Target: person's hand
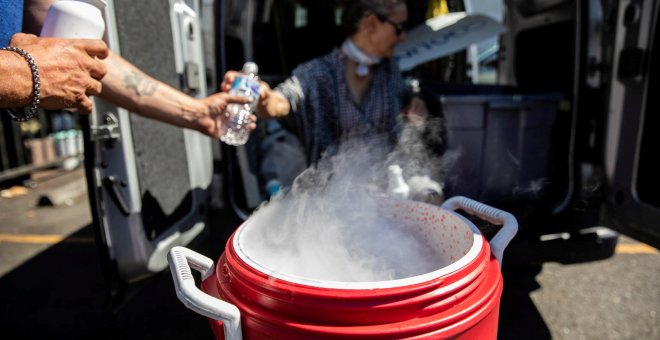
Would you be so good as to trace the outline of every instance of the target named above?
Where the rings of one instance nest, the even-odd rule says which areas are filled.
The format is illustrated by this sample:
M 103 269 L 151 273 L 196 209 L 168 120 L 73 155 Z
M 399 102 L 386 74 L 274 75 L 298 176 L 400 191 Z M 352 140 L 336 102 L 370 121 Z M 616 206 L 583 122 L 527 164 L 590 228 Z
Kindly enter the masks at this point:
M 101 92 L 101 84 L 100 79 L 106 74 L 107 70 L 103 62 L 99 60 L 107 57 L 109 52 L 107 46 L 102 40 L 82 39 L 41 38 L 30 34 L 16 33 L 11 39 L 10 46 L 19 47 L 32 55 L 37 65 L 41 83 L 40 107 L 46 109 L 54 109 L 75 108 L 84 113 L 92 112 L 93 104 L 88 96 L 97 95 Z M 29 83 L 31 88 L 31 75 L 29 75 Z M 25 71 L 29 73 L 29 67 Z
M 266 82 L 259 80 L 259 102 L 257 103 L 256 110 L 260 117 L 270 117 L 267 113 L 265 108 L 266 108 L 271 90 L 270 86 Z M 228 92 L 231 88 L 231 86 L 235 79 L 240 73 L 236 71 L 229 71 L 226 72 L 222 83 L 220 87 L 221 91 Z
M 231 89 L 231 85 L 232 85 L 235 79 L 240 73 L 236 71 L 227 71 L 224 76 L 223 81 L 220 87 L 221 91 L 227 92 Z M 269 85 L 266 82 L 259 80 L 260 87 L 259 92 L 260 101 L 264 100 L 268 93 L 271 89 Z
M 250 102 L 250 98 L 232 95 L 225 92 L 220 92 L 209 96 L 200 101 L 208 108 L 207 113 L 197 117 L 196 128 L 199 131 L 213 138 L 219 138 L 222 131 L 222 124 L 224 123 L 225 115 L 225 111 L 228 104 L 235 103 L 245 104 Z M 256 128 L 256 116 L 252 113 L 249 118 L 251 122 L 247 127 L 250 132 Z
M 408 122 L 414 126 L 419 126 L 423 125 L 426 121 L 429 114 L 428 109 L 424 101 L 420 97 L 414 96 L 416 97 L 412 97 L 408 105 L 402 113 L 408 120 Z
M 227 71 L 224 76 L 223 81 L 220 86 L 220 89 L 224 92 L 228 92 L 230 89 L 235 79 L 239 74 L 239 72 L 235 71 Z

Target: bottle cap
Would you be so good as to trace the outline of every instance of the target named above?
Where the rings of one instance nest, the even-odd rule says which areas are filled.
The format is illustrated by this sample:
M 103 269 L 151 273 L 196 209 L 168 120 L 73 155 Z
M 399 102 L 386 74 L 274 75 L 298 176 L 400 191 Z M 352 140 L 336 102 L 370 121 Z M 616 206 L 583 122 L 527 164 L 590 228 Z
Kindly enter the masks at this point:
M 272 179 L 267 182 L 266 186 L 266 190 L 269 196 L 271 197 L 276 195 L 280 193 L 281 189 L 281 183 L 276 179 Z
M 95 6 L 100 9 L 102 10 L 106 8 L 104 7 L 107 7 L 107 3 L 106 0 L 79 0 L 79 1 L 88 3 Z
M 244 64 L 242 71 L 246 74 L 252 74 L 257 75 L 258 73 L 258 67 L 256 63 L 252 62 L 249 61 Z

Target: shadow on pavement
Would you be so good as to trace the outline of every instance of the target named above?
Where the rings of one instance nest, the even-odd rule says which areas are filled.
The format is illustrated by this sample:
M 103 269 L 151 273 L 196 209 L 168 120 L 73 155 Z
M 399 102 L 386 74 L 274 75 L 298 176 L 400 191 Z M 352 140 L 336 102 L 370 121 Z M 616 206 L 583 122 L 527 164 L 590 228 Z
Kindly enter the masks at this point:
M 83 243 L 74 240 L 93 238 L 91 226 L 87 226 L 64 241 L 53 246 L 11 272 L 0 278 L 0 338 L 8 339 L 213 339 L 212 332 L 205 318 L 187 309 L 176 297 L 170 272 L 164 272 L 148 283 L 117 311 L 109 311 L 105 306 L 103 281 L 97 256 L 96 247 L 93 242 Z
M 177 298 L 170 273 L 166 271 L 147 282 L 119 310 L 111 311 L 106 308 L 104 298 L 104 286 L 95 246 L 92 242 L 82 243 L 76 240 L 92 238 L 92 228 L 87 226 L 63 242 L 56 244 L 0 279 L 0 327 L 2 338 L 45 339 L 214 339 L 211 329 L 205 318 L 187 309 Z M 500 307 L 500 321 L 498 339 L 552 339 L 549 330 L 530 297 L 530 293 L 540 287 L 534 278 L 540 272 L 540 268 L 504 270 L 504 290 Z M 216 261 L 223 248 L 224 241 L 228 235 L 225 233 L 206 242 L 201 252 Z
M 505 340 L 532 339 L 539 340 L 552 339 L 551 333 L 542 316 L 537 308 L 531 298 L 531 293 L 541 287 L 536 280 L 536 276 L 541 272 L 542 268 L 540 264 L 538 267 L 524 267 L 504 268 L 503 274 L 504 284 L 504 288 L 500 305 L 500 317 L 498 329 L 498 340 Z

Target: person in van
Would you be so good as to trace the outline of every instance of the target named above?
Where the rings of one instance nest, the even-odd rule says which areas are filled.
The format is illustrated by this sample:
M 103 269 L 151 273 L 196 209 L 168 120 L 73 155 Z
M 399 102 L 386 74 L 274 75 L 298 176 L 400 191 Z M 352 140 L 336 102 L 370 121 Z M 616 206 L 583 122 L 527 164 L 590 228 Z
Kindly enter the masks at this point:
M 427 111 L 424 101 L 414 96 L 405 108 L 406 86 L 396 61 L 392 58 L 396 44 L 405 39 L 405 28 L 408 14 L 406 2 L 402 0 L 361 0 L 346 2 L 342 15 L 342 25 L 348 36 L 341 45 L 325 55 L 315 58 L 296 67 L 290 77 L 273 89 L 263 82 L 257 112 L 260 117 L 293 119 L 296 132 L 305 150 L 308 164 L 316 164 L 323 153 L 337 147 L 340 142 L 349 136 L 380 140 L 393 147 L 401 130 L 400 118 L 403 113 L 411 117 L 426 117 Z M 227 92 L 238 72 L 228 71 L 221 88 Z

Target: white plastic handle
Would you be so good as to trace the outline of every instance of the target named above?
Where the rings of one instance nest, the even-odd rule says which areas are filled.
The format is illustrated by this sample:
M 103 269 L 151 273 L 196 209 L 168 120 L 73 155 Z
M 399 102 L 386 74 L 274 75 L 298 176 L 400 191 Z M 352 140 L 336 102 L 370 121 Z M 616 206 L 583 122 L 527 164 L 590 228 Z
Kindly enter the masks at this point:
M 497 258 L 501 268 L 502 262 L 503 252 L 518 231 L 518 222 L 512 214 L 489 206 L 474 200 L 461 196 L 455 196 L 444 202 L 441 207 L 445 209 L 454 211 L 458 209 L 461 209 L 484 220 L 497 225 L 502 225 L 502 229 L 489 241 L 493 255 Z
M 214 262 L 210 259 L 196 252 L 184 247 L 177 246 L 172 248 L 168 255 L 168 260 L 175 286 L 176 294 L 186 307 L 198 313 L 207 317 L 222 321 L 225 335 L 225 339 L 234 340 L 242 340 L 242 334 L 240 320 L 240 310 L 234 305 L 211 296 L 198 289 L 196 285 L 190 269 L 191 267 L 202 274 L 202 280 L 206 279 L 214 274 Z

